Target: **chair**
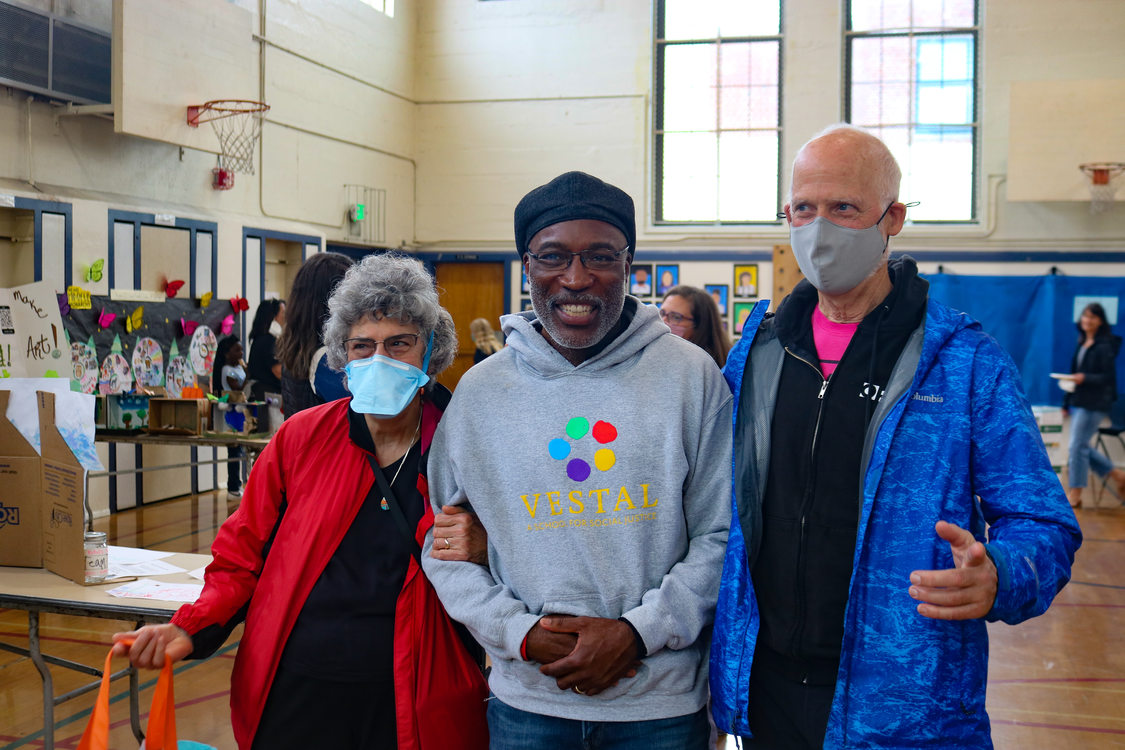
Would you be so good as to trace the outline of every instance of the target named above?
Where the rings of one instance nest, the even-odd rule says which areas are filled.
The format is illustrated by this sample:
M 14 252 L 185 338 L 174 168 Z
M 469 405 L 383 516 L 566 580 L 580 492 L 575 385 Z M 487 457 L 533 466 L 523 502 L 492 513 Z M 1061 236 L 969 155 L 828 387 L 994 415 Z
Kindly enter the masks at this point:
M 1093 449 L 1099 451 L 1112 459 L 1107 447 L 1107 440 L 1116 439 L 1125 455 L 1125 399 L 1118 399 L 1111 408 L 1109 415 L 1111 424 L 1107 426 L 1099 427 Z M 1100 507 L 1101 499 L 1109 481 L 1109 475 L 1103 477 L 1094 498 L 1094 508 Z M 1125 498 L 1120 497 L 1115 490 L 1111 489 L 1111 493 L 1120 501 L 1125 502 Z

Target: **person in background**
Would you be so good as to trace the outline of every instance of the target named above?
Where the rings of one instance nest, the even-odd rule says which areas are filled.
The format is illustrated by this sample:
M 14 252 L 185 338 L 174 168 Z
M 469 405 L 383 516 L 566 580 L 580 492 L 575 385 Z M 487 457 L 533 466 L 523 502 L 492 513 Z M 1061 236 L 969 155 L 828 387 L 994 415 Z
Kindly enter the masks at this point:
M 470 335 L 475 345 L 474 358 L 475 365 L 489 356 L 501 350 L 503 346 L 498 339 L 488 320 L 484 318 L 478 318 L 471 321 L 470 326 Z
M 305 409 L 285 422 L 255 462 L 241 507 L 219 528 L 199 600 L 181 607 L 170 622 L 114 635 L 114 650 L 144 669 L 161 667 L 166 659 L 206 658 L 246 619 L 231 678 L 231 719 L 240 750 L 335 748 L 350 750 L 486 750 L 486 684 L 467 640 L 446 615 L 419 565 L 420 543 L 436 522 L 426 494 L 429 443 L 451 395 L 435 379 L 454 359 L 457 341 L 452 318 L 440 305 L 433 280 L 419 261 L 398 254 L 370 255 L 350 269 L 329 300 L 330 317 L 323 330 L 331 367 L 346 372 L 352 397 Z M 435 531 L 441 559 L 474 568 L 487 557 L 479 523 L 466 525 L 477 533 L 456 533 L 449 524 Z
M 910 257 L 889 259 L 889 241 L 904 227 L 906 207 L 899 199 L 900 169 L 886 144 L 859 128 L 837 124 L 801 147 L 792 167 L 791 193 L 784 207 L 793 253 L 805 277 L 759 327 L 749 325 L 729 356 L 724 372 L 737 397 L 734 417 L 733 514 L 715 620 L 710 675 L 715 720 L 720 729 L 748 738 L 747 748 L 991 748 L 986 702 L 989 622 L 1017 623 L 1044 613 L 1067 581 L 1082 534 L 1051 465 L 1013 361 L 979 323 L 928 296 L 928 286 Z
M 1119 498 L 1125 498 L 1125 470 L 1114 467 L 1110 459 L 1091 446 L 1091 441 L 1117 398 L 1115 361 L 1121 347 L 1122 337 L 1113 334 L 1103 307 L 1100 303 L 1090 303 L 1082 312 L 1077 325 L 1078 341 L 1071 363 L 1073 390 L 1064 396 L 1063 409 L 1069 412 L 1071 420 L 1070 428 L 1068 474 L 1068 499 L 1072 507 L 1080 507 L 1090 468 L 1103 477 L 1108 475 L 1114 482 Z
M 720 368 L 724 366 L 731 344 L 723 328 L 720 314 L 713 298 L 703 290 L 687 285 L 679 285 L 670 289 L 665 295 L 660 307 L 661 318 L 674 334 L 690 341 L 703 349 L 714 359 Z
M 212 389 L 215 397 L 221 397 L 224 391 L 242 391 L 247 378 L 245 366 L 242 360 L 244 348 L 236 336 L 227 336 L 218 343 L 216 351 L 212 382 Z M 232 446 L 227 449 L 228 460 L 227 469 L 228 473 L 227 488 L 227 496 L 235 498 L 241 497 L 243 448 L 239 446 Z
M 349 396 L 341 372 L 335 371 L 328 365 L 327 353 L 322 337 L 322 328 L 328 316 L 328 299 L 333 289 L 353 264 L 349 257 L 336 253 L 316 253 L 306 260 L 296 274 L 286 310 L 287 323 L 277 343 L 276 357 L 282 364 L 281 386 L 282 406 L 286 419 L 307 408 Z
M 282 332 L 285 321 L 285 302 L 278 299 L 267 299 L 260 303 L 254 317 L 249 335 L 250 347 L 247 370 L 247 375 L 251 384 L 251 395 L 254 401 L 262 401 L 266 392 L 281 393 L 281 377 L 282 367 L 275 355 L 276 339 Z

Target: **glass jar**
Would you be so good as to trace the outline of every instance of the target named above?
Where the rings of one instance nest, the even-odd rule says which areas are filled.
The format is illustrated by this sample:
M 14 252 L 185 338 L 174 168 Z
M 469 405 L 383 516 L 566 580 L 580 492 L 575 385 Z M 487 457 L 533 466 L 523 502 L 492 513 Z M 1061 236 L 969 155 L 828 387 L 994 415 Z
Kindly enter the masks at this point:
M 89 531 L 84 533 L 85 583 L 101 583 L 108 575 L 108 556 L 107 537 L 105 532 Z

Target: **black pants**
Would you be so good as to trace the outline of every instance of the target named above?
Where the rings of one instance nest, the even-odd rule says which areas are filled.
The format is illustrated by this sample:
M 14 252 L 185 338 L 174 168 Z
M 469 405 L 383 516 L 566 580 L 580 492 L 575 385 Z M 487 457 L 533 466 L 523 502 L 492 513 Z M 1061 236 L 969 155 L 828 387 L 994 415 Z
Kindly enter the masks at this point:
M 745 741 L 745 747 L 760 750 L 821 749 L 823 745 L 836 684 L 806 684 L 763 666 L 756 657 L 752 669 L 749 693 L 749 724 L 755 739 Z
M 254 750 L 311 750 L 325 748 L 336 750 L 395 750 L 397 743 L 393 680 L 381 680 L 365 682 L 339 682 L 309 677 L 278 667 L 253 744 Z
M 244 455 L 244 448 L 237 446 L 227 447 L 227 455 L 230 460 L 227 465 L 227 488 L 228 492 L 240 492 L 242 485 L 242 458 Z

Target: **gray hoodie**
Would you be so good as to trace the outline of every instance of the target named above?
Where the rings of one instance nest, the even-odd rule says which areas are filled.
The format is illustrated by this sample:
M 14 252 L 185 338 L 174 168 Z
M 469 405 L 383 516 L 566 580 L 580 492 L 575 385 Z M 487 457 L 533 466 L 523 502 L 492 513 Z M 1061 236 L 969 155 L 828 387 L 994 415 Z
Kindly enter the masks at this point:
M 732 396 L 713 360 L 698 347 L 670 333 L 654 308 L 625 298 L 636 313 L 627 329 L 602 351 L 576 367 L 565 360 L 534 326 L 534 312 L 503 317 L 507 347 L 471 369 L 461 380 L 434 437 L 429 462 L 431 498 L 436 513 L 445 505 L 471 504 L 488 533 L 489 567 L 431 559 L 432 530 L 424 544 L 423 566 L 450 615 L 467 625 L 492 658 L 491 689 L 500 700 L 520 710 L 577 720 L 634 721 L 682 716 L 698 710 L 706 701 L 708 641 L 729 524 Z M 520 646 L 529 629 L 546 613 L 628 619 L 642 637 L 648 654 L 636 675 L 593 697 L 559 690 L 553 679 L 538 672 L 539 664 L 521 660 Z

